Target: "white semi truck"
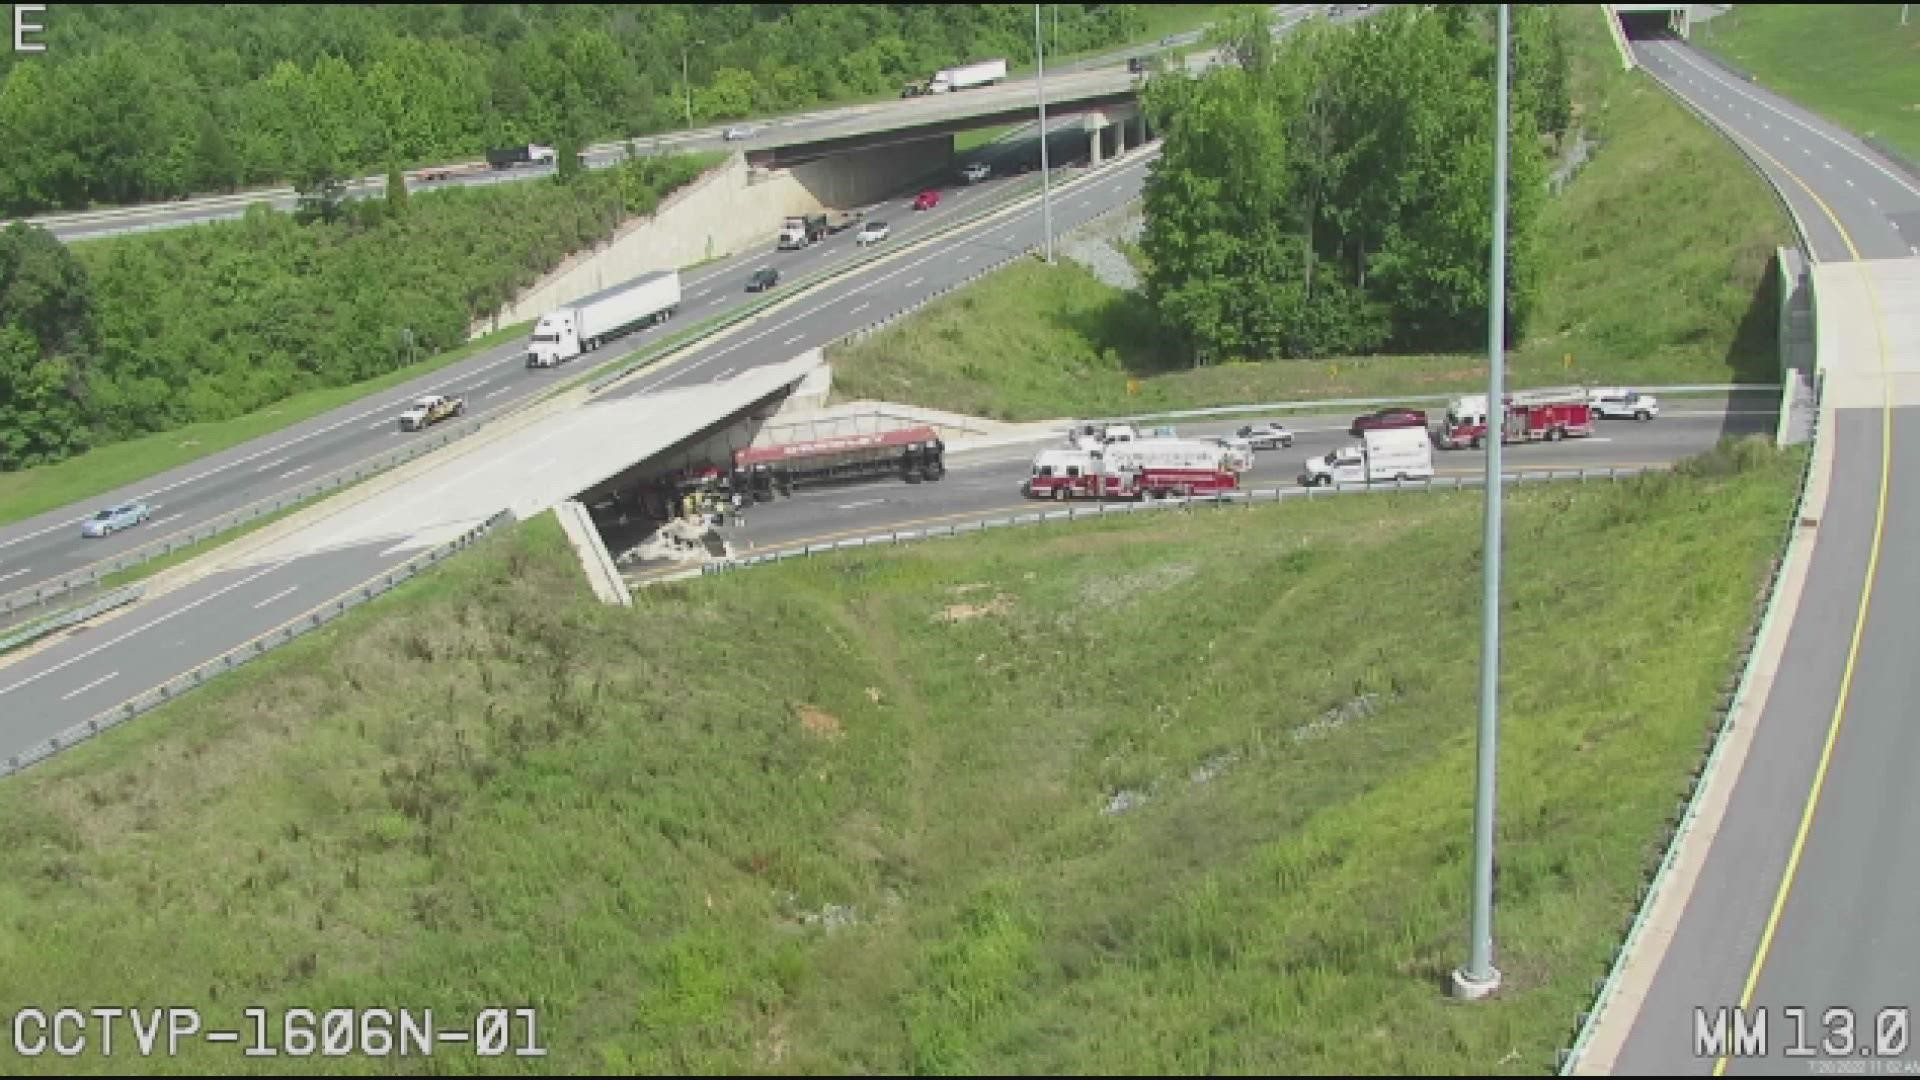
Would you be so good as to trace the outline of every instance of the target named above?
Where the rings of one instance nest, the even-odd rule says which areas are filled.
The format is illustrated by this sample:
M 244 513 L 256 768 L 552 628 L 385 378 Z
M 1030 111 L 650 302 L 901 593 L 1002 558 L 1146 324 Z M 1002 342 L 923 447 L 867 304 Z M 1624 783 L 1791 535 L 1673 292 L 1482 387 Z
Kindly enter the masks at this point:
M 1006 79 L 1008 74 L 1007 62 L 1003 57 L 939 70 L 923 83 L 909 83 L 903 92 L 906 97 L 945 93 L 996 84 Z
M 637 327 L 665 321 L 676 311 L 682 297 L 678 270 L 653 272 L 601 291 L 549 312 L 538 321 L 531 337 L 526 358 L 526 367 L 552 367 L 582 354 Z

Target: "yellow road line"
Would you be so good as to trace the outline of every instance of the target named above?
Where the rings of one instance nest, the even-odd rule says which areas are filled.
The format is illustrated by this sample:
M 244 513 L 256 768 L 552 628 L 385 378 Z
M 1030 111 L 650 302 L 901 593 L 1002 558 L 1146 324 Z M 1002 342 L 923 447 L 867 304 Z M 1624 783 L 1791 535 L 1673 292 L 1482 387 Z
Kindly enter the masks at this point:
M 1846 710 L 1868 614 L 1884 533 L 1891 467 L 1891 397 L 1883 314 L 1869 273 L 1861 266 L 1875 325 L 1883 393 L 1881 466 L 1874 527 L 1864 582 L 1836 700 L 1814 776 L 1778 888 L 1738 1003 L 1742 1012 L 1749 1009 L 1791 890 L 1824 786 Z M 1800 186 L 1835 226 L 1857 265 L 1862 262 L 1858 249 L 1836 214 L 1803 180 L 1771 155 L 1748 140 L 1740 139 Z M 1730 1059 L 1725 1054 L 1716 1061 L 1713 1076 L 1724 1075 Z

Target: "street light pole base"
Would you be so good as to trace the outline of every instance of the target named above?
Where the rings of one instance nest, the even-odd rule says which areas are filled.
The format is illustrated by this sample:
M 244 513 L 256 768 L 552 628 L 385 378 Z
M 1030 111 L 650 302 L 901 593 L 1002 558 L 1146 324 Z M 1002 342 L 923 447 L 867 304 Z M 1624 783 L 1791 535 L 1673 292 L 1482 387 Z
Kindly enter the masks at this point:
M 1450 986 L 1451 996 L 1457 1000 L 1472 1001 L 1480 1000 L 1492 994 L 1500 987 L 1501 975 L 1497 968 L 1489 968 L 1489 977 L 1478 980 L 1461 969 L 1455 969 L 1451 975 Z

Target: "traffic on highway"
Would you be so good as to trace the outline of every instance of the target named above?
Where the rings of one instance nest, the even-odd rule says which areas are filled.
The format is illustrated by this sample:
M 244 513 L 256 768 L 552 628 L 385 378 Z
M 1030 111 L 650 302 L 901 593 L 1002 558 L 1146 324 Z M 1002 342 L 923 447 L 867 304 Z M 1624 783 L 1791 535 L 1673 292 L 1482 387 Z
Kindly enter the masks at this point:
M 0 590 L 15 592 L 74 573 L 95 562 L 215 518 L 248 504 L 295 490 L 329 474 L 381 456 L 416 434 L 395 423 L 400 414 L 426 396 L 456 395 L 463 399 L 462 418 L 471 420 L 507 412 L 585 370 L 578 361 L 563 367 L 528 371 L 529 338 L 519 337 L 459 362 L 279 432 L 104 495 L 90 503 L 52 511 L 0 529 Z M 765 265 L 778 269 L 788 281 L 841 265 L 866 249 L 850 232 L 793 250 L 778 250 L 771 235 L 764 249 L 744 251 L 682 276 L 676 319 L 653 327 L 641 327 L 590 356 L 594 365 L 612 365 L 665 335 L 735 311 L 760 299 L 746 288 L 754 271 Z M 868 215 L 889 218 L 890 238 L 875 249 L 907 244 L 988 208 L 1033 180 L 1019 167 L 1038 156 L 1036 138 L 983 147 L 970 157 L 1002 164 L 998 174 L 978 183 L 954 183 L 943 205 L 916 212 L 910 207 L 923 188 L 913 185 L 898 198 L 864 209 Z M 107 506 L 135 500 L 146 503 L 152 514 L 137 527 L 83 543 L 79 528 L 84 518 Z M 842 312 L 849 330 L 890 309 L 872 306 Z M 880 303 L 894 303 L 921 283 L 907 279 Z M 1055 134 L 1055 151 L 1068 151 L 1072 135 Z M 954 267 L 978 266 L 977 256 L 963 253 Z M 709 380 L 747 365 L 738 363 L 708 373 Z M 944 280 L 945 266 L 935 266 L 932 280 Z M 1088 209 L 1085 195 L 1070 211 Z M 745 343 L 737 343 L 723 355 L 734 355 Z
M 555 301 L 509 339 L 303 422 L 101 495 L 0 528 L 0 599 L 63 587 L 100 563 L 379 460 L 384 471 L 352 495 L 307 507 L 256 537 L 164 571 L 151 595 L 0 656 L 0 775 L 186 673 L 224 674 L 237 650 L 259 653 L 463 531 L 577 498 L 591 543 L 569 540 L 638 591 L 710 562 L 891 532 L 1074 506 L 1280 488 L 1368 487 L 1485 476 L 1491 442 L 1509 469 L 1659 469 L 1738 437 L 1783 430 L 1780 388 L 1571 386 L 1485 394 L 1183 416 L 1094 418 L 942 437 L 937 418 L 806 440 L 755 441 L 826 347 L 881 326 L 1140 199 L 1162 151 L 1154 141 L 1101 161 L 1083 129 L 1050 125 L 1048 202 L 1038 196 L 1038 129 L 1024 126 L 861 205 L 793 210 L 760 243 L 695 267 L 657 269 Z M 1920 183 L 1857 137 L 1665 34 L 1615 39 L 1630 58 L 1731 141 L 1782 196 L 1823 294 L 1822 314 L 1877 342 L 1877 357 L 1840 356 L 1831 322 L 1818 352 L 1820 425 L 1791 551 L 1755 650 L 1691 801 L 1565 1064 L 1567 1072 L 1685 1075 L 1771 1072 L 1800 1058 L 1781 1034 L 1760 1048 L 1708 1038 L 1713 1010 L 1838 1011 L 1861 1022 L 1919 1003 L 1920 800 L 1910 779 L 1920 748 L 1910 641 L 1920 638 L 1920 574 L 1902 542 L 1920 532 L 1920 494 L 1899 478 L 1920 437 L 1920 276 L 1872 278 L 1873 269 L 1920 258 Z M 976 59 L 915 76 L 900 99 L 636 139 L 641 150 L 753 150 L 922 123 L 1034 94 L 1002 59 Z M 292 206 L 291 192 L 274 191 L 33 219 L 67 241 L 239 216 L 248 200 Z M 551 146 L 496 147 L 484 161 L 422 168 L 408 178 L 415 188 L 518 182 L 552 172 Z M 1094 92 L 1147 67 L 1141 58 L 1195 43 L 1197 31 L 1049 70 L 1063 93 Z M 1350 22 L 1379 5 L 1274 5 L 1278 33 L 1314 17 Z M 388 469 L 395 450 L 467 431 L 474 435 Z M 626 146 L 609 142 L 582 153 L 589 169 L 621 161 Z M 665 543 L 677 517 L 712 545 Z M 658 354 L 589 392 L 574 386 Z M 381 178 L 349 184 L 350 198 L 378 196 Z M 605 459 L 580 462 L 590 441 Z

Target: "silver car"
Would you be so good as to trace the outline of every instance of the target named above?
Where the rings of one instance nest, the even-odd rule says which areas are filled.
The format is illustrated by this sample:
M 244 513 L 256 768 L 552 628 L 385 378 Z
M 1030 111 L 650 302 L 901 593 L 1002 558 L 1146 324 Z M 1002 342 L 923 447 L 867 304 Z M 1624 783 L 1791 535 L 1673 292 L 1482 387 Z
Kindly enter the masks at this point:
M 749 138 L 756 132 L 753 127 L 744 125 L 737 125 L 726 128 L 723 134 L 724 141 L 741 141 Z
M 113 532 L 141 524 L 150 518 L 151 510 L 143 503 L 135 501 L 121 504 L 100 511 L 83 523 L 82 531 L 83 537 L 94 538 L 103 537 Z
M 1269 422 L 1241 427 L 1236 434 L 1239 438 L 1247 440 L 1254 449 L 1261 450 L 1267 449 L 1290 448 L 1294 440 L 1293 434 L 1280 424 Z

